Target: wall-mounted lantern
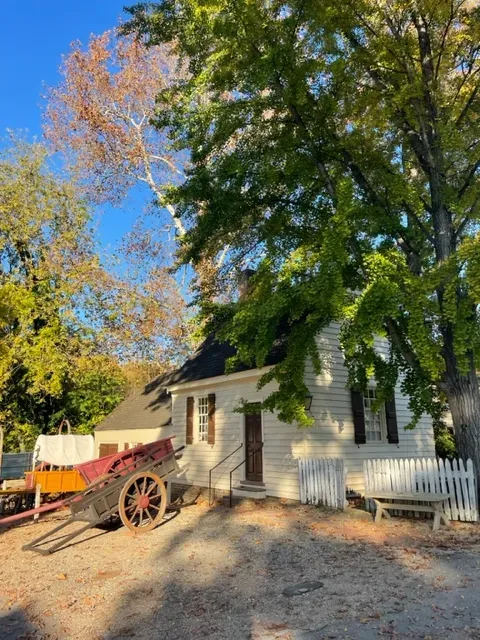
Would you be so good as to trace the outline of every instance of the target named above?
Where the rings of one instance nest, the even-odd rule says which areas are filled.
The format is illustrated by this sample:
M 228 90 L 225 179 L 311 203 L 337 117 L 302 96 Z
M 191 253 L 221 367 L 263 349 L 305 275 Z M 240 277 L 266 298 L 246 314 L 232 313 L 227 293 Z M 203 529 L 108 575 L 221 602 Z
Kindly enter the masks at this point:
M 310 410 L 312 405 L 313 397 L 313 396 L 309 391 L 306 395 L 305 393 L 304 402 L 305 409 L 308 413 Z

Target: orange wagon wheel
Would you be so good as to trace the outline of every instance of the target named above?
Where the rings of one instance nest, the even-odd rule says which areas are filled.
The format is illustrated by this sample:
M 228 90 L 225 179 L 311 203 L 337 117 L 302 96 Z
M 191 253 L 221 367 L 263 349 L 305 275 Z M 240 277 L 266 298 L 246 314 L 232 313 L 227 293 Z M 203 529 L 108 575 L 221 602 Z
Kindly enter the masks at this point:
M 119 499 L 119 512 L 122 523 L 130 530 L 141 533 L 150 531 L 158 525 L 164 516 L 167 505 L 167 493 L 164 484 L 157 474 L 150 472 L 138 472 L 127 481 L 122 490 Z

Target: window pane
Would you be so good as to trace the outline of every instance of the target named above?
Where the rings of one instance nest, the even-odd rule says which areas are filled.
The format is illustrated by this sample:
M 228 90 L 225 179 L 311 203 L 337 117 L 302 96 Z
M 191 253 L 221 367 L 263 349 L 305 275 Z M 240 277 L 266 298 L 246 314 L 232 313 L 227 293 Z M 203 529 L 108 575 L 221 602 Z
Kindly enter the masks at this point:
M 208 397 L 202 397 L 198 399 L 198 441 L 202 442 L 206 442 L 208 438 Z
M 365 420 L 366 438 L 367 442 L 381 442 L 383 439 L 383 411 L 375 412 L 372 411 L 372 406 L 376 399 L 376 389 L 371 388 L 366 391 L 364 398 L 364 408 Z

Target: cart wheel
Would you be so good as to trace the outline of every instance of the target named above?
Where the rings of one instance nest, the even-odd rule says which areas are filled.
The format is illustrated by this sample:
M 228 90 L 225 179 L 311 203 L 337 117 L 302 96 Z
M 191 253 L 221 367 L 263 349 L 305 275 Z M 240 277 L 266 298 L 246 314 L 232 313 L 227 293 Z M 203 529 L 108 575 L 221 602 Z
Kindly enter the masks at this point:
M 131 530 L 141 533 L 154 529 L 161 521 L 165 513 L 167 505 L 167 493 L 163 482 L 157 474 L 150 472 L 138 472 L 127 481 L 120 494 L 119 501 L 119 512 L 122 523 Z

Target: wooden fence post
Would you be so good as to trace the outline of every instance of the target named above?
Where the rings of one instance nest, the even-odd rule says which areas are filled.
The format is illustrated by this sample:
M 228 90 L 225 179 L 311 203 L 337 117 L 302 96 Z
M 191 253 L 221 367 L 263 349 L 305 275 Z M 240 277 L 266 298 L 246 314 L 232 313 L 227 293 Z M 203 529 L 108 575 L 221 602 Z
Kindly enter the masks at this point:
M 41 484 L 37 484 L 35 488 L 35 498 L 34 507 L 35 509 L 39 507 L 40 507 L 41 495 Z M 39 520 L 40 514 L 36 512 L 33 517 L 34 522 L 38 522 Z

